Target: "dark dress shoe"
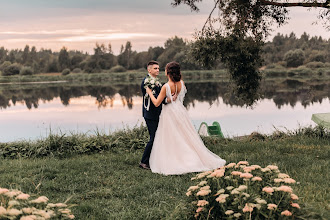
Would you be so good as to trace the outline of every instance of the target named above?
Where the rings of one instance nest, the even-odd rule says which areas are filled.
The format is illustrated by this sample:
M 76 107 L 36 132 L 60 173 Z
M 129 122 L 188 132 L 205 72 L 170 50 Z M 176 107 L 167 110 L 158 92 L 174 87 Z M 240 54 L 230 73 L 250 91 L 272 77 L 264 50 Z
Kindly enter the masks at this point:
M 150 168 L 147 164 L 141 163 L 139 165 L 140 168 L 150 170 Z

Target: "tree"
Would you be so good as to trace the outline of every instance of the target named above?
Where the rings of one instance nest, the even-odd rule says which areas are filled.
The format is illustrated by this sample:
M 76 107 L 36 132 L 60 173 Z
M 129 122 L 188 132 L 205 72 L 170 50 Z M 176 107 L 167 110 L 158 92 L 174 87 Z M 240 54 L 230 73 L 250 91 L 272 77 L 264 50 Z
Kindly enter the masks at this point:
M 298 49 L 294 50 L 291 50 L 287 52 L 284 56 L 284 59 L 287 63 L 287 67 L 297 67 L 303 64 L 303 63 L 305 59 L 305 55 L 303 51 L 304 50 Z
M 66 68 L 69 68 L 70 66 L 70 59 L 69 54 L 66 47 L 63 47 L 60 51 L 58 58 L 58 61 L 60 69 L 58 70 L 62 71 Z
M 275 23 L 280 26 L 286 23 L 288 19 L 288 7 L 316 7 L 324 9 L 320 11 L 319 18 L 330 21 L 330 0 L 322 1 L 317 0 L 300 2 L 294 3 L 294 2 L 267 0 L 214 0 L 214 7 L 206 21 L 201 31 L 196 33 L 196 40 L 192 47 L 194 58 L 202 65 L 207 67 L 214 65 L 221 60 L 227 67 L 232 78 L 236 85 L 236 94 L 243 99 L 247 98 L 247 104 L 251 105 L 260 97 L 257 93 L 261 77 L 258 70 L 261 65 L 260 52 L 266 38 L 271 30 L 271 26 Z M 173 0 L 172 5 L 177 6 L 181 4 L 185 4 L 189 6 L 192 11 L 200 11 L 195 4 L 204 0 Z M 212 14 L 218 9 L 218 17 Z M 246 92 L 251 94 L 242 94 Z M 330 29 L 330 25 L 326 27 Z
M 131 63 L 132 53 L 133 53 L 132 49 L 132 45 L 130 41 L 127 41 L 125 47 L 125 49 L 123 45 L 121 47 L 121 51 L 119 55 L 118 56 L 118 64 L 125 67 L 126 69 L 130 69 Z

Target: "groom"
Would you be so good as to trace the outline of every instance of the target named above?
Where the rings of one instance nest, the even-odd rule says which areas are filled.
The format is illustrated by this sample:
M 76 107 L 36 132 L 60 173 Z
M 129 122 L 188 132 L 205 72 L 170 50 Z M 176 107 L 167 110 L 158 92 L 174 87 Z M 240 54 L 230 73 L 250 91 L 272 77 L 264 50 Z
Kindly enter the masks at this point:
M 145 169 L 150 169 L 149 164 L 149 160 L 154 140 L 158 125 L 159 121 L 159 116 L 161 112 L 162 108 L 162 105 L 158 106 L 160 107 L 155 107 L 151 100 L 143 100 L 151 103 L 146 105 L 150 105 L 148 109 L 144 103 L 143 103 L 142 107 L 143 115 L 144 118 L 147 126 L 150 137 L 149 141 L 146 146 L 140 163 L 138 167 Z M 156 78 L 159 74 L 159 63 L 156 61 L 149 61 L 147 65 L 148 75 L 153 78 Z M 154 88 L 155 94 L 155 98 L 157 98 L 161 90 L 161 85 L 156 85 L 155 90 Z M 145 99 L 146 90 L 144 87 L 144 79 L 141 84 L 141 87 L 143 99 Z M 164 104 L 168 101 L 165 98 L 163 102 Z

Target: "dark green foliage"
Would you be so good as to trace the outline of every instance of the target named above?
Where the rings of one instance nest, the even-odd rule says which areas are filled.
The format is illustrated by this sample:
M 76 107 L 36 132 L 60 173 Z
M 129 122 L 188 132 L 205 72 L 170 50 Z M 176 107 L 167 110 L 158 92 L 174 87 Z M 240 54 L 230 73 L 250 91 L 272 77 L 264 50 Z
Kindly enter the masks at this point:
M 29 66 L 25 66 L 23 67 L 22 67 L 20 71 L 20 75 L 30 75 L 34 74 L 34 70 L 30 67 Z
M 4 68 L 2 72 L 2 75 L 5 76 L 18 75 L 20 72 L 21 68 L 20 64 L 16 63 L 14 63 Z
M 70 74 L 70 69 L 67 68 L 63 70 L 61 74 L 64 76 Z
M 241 38 L 235 35 L 224 37 L 219 33 L 213 32 L 212 34 L 205 36 L 202 35 L 198 37 L 192 48 L 192 54 L 196 60 L 200 62 L 204 66 L 209 67 L 215 64 L 220 59 L 228 69 L 230 75 L 236 86 L 235 86 L 234 90 L 238 97 L 244 101 L 248 105 L 253 105 L 255 101 L 259 99 L 258 89 L 261 76 L 258 70 L 261 64 L 261 48 L 262 42 L 253 40 L 252 38 Z
M 118 72 L 125 72 L 128 70 L 124 69 L 126 68 L 120 65 L 117 65 L 113 67 L 110 69 L 110 72 L 115 72 L 113 73 Z
M 310 62 L 306 64 L 306 67 L 313 69 L 317 68 L 321 68 L 325 67 L 325 64 L 322 62 Z
M 305 59 L 305 55 L 303 51 L 304 50 L 298 49 L 294 50 L 291 50 L 287 52 L 284 56 L 284 61 L 288 62 L 287 63 L 287 67 L 297 67 L 303 64 Z
M 72 73 L 82 73 L 83 72 L 80 68 L 76 68 L 72 70 Z
M 70 61 L 69 54 L 66 47 L 63 47 L 60 51 L 59 55 L 58 56 L 58 60 L 59 68 L 62 72 L 65 68 L 69 68 L 70 66 Z

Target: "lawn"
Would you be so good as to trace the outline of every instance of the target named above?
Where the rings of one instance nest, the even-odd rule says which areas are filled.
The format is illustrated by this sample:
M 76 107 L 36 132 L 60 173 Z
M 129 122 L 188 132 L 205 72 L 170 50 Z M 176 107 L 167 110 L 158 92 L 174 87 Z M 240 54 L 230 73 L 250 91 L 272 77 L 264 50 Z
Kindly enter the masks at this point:
M 27 193 L 46 196 L 53 202 L 62 202 L 71 197 L 69 202 L 78 205 L 71 209 L 77 219 L 189 219 L 191 215 L 188 210 L 187 198 L 185 194 L 187 189 L 192 183 L 190 179 L 195 174 L 189 174 L 177 176 L 163 176 L 137 167 L 143 152 L 143 147 L 147 137 L 146 129 L 141 127 L 132 130 L 128 130 L 106 136 L 99 135 L 94 137 L 50 137 L 46 140 L 33 143 L 24 142 L 16 143 L 1 143 L 0 148 L 0 177 L 1 187 L 17 188 Z M 281 171 L 288 174 L 298 182 L 294 187 L 294 191 L 300 198 L 299 202 L 304 212 L 309 213 L 313 212 L 321 219 L 325 219 L 330 216 L 329 197 L 329 179 L 330 138 L 329 133 L 320 132 L 316 129 L 302 129 L 298 132 L 284 133 L 276 133 L 267 137 L 252 136 L 240 139 L 229 139 L 207 138 L 203 139 L 208 148 L 229 162 L 237 162 L 241 160 L 247 160 L 251 164 L 257 164 L 263 167 L 273 163 L 278 166 Z M 12 152 L 7 150 L 13 148 Z

